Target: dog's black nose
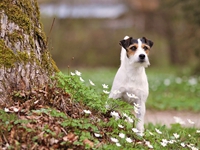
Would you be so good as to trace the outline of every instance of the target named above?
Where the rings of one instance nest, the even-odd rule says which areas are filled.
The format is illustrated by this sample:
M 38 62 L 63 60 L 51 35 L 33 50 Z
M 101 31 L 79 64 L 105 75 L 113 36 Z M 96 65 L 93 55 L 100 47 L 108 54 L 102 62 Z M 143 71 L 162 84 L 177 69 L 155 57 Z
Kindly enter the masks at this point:
M 145 55 L 144 54 L 140 54 L 139 57 L 140 59 L 144 59 L 145 57 Z

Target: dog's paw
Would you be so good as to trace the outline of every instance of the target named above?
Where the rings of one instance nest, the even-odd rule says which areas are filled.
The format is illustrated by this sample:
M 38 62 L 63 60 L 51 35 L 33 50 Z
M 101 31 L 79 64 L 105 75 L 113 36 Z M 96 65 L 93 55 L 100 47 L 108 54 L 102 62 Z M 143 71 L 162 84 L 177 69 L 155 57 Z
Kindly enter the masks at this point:
M 143 137 L 144 136 L 144 132 L 140 132 L 136 133 L 137 135 Z

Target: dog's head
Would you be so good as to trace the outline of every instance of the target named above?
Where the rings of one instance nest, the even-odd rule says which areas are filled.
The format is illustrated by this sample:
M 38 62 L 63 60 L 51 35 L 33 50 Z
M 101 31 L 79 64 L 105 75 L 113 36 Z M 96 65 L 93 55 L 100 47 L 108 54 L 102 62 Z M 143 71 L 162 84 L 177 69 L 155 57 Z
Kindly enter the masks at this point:
M 129 58 L 131 64 L 132 63 L 133 63 L 137 65 L 147 67 L 149 65 L 150 65 L 148 57 L 150 49 L 153 45 L 153 42 L 144 37 L 137 39 L 135 39 L 131 37 L 125 37 L 125 39 L 120 41 L 120 45 L 126 50 L 127 57 Z

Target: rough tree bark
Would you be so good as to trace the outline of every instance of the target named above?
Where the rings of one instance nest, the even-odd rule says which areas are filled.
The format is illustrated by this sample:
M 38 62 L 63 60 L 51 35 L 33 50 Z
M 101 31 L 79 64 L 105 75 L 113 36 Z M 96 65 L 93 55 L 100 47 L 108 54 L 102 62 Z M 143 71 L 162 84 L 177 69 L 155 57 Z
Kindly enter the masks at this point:
M 40 21 L 40 15 L 38 5 L 36 0 L 1 0 L 0 3 L 0 67 L 0 103 L 7 104 L 9 100 L 11 94 L 16 91 L 30 91 L 36 88 L 40 88 L 52 82 L 50 77 L 54 75 L 57 70 L 57 68 L 47 48 L 46 38 L 43 31 Z

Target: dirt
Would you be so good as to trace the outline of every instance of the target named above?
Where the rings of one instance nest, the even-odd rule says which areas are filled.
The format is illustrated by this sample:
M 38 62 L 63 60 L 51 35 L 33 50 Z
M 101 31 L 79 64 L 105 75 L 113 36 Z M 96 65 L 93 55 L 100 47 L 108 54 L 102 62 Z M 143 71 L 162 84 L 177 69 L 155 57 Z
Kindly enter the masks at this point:
M 146 112 L 145 121 L 146 125 L 148 123 L 158 124 L 167 125 L 169 128 L 170 126 L 170 124 L 176 123 L 176 117 L 180 118 L 183 123 L 185 123 L 181 125 L 187 127 L 195 127 L 200 128 L 200 111 L 199 113 L 184 111 L 161 111 L 151 110 L 147 110 Z M 192 123 L 193 121 L 195 123 Z M 191 120 L 192 122 L 190 122 Z

